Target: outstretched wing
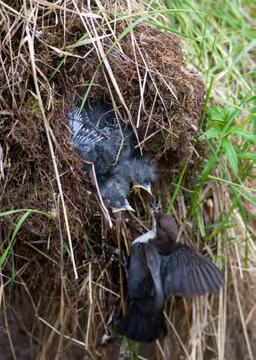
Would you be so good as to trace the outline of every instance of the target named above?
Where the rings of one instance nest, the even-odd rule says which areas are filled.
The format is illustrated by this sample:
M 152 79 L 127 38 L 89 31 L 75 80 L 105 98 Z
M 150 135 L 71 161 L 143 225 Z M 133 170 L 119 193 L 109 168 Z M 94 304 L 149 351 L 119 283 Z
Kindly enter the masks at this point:
M 95 125 L 90 120 L 86 109 L 80 111 L 80 107 L 76 107 L 74 110 L 68 113 L 68 119 L 71 132 L 71 136 L 72 142 L 76 148 L 81 151 L 85 149 L 90 150 L 95 144 L 104 139 L 104 135 L 98 131 Z
M 217 292 L 223 283 L 223 275 L 221 271 L 206 257 L 197 253 L 196 251 L 185 245 L 178 245 L 176 249 L 168 256 L 163 257 L 161 273 L 164 285 L 165 299 L 172 295 L 177 295 L 189 298 L 208 293 Z

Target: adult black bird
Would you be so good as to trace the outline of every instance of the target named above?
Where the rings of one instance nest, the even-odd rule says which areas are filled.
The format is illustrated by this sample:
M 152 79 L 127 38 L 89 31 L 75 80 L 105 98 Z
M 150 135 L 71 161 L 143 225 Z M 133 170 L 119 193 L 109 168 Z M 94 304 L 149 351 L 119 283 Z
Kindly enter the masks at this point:
M 149 342 L 166 335 L 166 326 L 163 313 L 164 303 L 171 296 L 175 295 L 189 298 L 208 293 L 217 293 L 223 282 L 223 274 L 207 257 L 200 254 L 189 246 L 177 243 L 178 228 L 174 220 L 171 216 L 158 212 L 155 216 L 154 226 L 152 230 L 136 239 L 132 245 L 131 258 L 127 273 L 128 289 L 128 294 L 131 303 L 126 315 L 120 323 L 119 328 L 120 333 L 136 341 Z

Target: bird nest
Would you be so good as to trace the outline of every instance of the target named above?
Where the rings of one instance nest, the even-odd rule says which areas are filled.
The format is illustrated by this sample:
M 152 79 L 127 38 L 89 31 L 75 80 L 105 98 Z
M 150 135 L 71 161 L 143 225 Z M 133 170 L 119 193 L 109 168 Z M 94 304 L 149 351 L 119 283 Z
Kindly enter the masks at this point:
M 190 158 L 197 165 L 200 159 L 195 155 L 193 144 L 204 102 L 204 85 L 199 75 L 189 69 L 184 58 L 181 38 L 131 18 L 115 17 L 113 4 L 105 3 L 106 8 L 87 9 L 69 4 L 67 8 L 46 2 L 35 2 L 31 6 L 14 1 L 4 8 L 2 39 L 2 62 L 0 100 L 0 173 L 2 185 L 1 204 L 1 246 L 4 295 L 4 314 L 2 322 L 9 322 L 10 338 L 18 318 L 23 334 L 13 331 L 14 338 L 23 336 L 23 350 L 32 344 L 30 355 L 41 354 L 42 358 L 54 358 L 55 354 L 63 354 L 62 358 L 80 358 L 85 354 L 90 358 L 105 357 L 119 352 L 119 346 L 100 347 L 103 334 L 109 334 L 111 327 L 108 322 L 110 315 L 117 316 L 125 309 L 125 288 L 121 255 L 129 253 L 130 241 L 152 225 L 148 205 L 150 199 L 145 195 L 131 194 L 131 202 L 137 213 L 113 215 L 105 212 L 90 181 L 81 169 L 82 163 L 71 144 L 66 115 L 78 99 L 85 102 L 88 97 L 113 103 L 121 121 L 133 129 L 139 150 L 158 162 L 158 180 L 154 186 L 154 193 L 165 208 L 171 201 L 170 185 L 184 161 Z M 168 306 L 169 324 L 181 330 L 179 336 L 170 335 L 178 353 L 184 353 L 184 343 L 188 341 L 191 319 L 190 304 L 173 298 Z M 175 217 L 180 220 L 186 217 L 186 198 L 180 197 L 174 209 Z M 183 226 L 188 240 L 192 235 L 190 225 Z M 164 350 L 159 343 L 157 352 Z M 205 309 L 211 303 L 205 300 Z

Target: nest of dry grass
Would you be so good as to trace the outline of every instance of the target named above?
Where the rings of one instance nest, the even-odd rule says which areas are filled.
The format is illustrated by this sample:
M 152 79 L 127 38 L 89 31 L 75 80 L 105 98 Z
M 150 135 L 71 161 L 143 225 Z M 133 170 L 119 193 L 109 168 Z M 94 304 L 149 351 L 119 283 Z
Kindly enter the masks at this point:
M 131 10 L 135 18 L 122 16 L 128 9 L 117 3 L 105 2 L 103 6 L 97 2 L 88 9 L 81 1 L 76 4 L 66 1 L 64 6 L 43 1 L 28 3 L 13 1 L 1 6 L 1 31 L 0 114 L 1 176 L 2 189 L 0 203 L 1 210 L 37 209 L 45 213 L 31 213 L 20 227 L 8 256 L 2 265 L 1 287 L 2 315 L 1 323 L 5 329 L 6 339 L 10 345 L 10 352 L 18 358 L 45 358 L 80 359 L 84 356 L 91 358 L 114 356 L 114 352 L 119 353 L 119 344 L 105 348 L 100 346 L 103 333 L 109 330 L 108 319 L 113 309 L 119 315 L 125 308 L 125 286 L 120 262 L 113 260 L 113 249 L 128 254 L 130 241 L 151 225 L 147 198 L 130 196 L 136 211 L 136 217 L 126 214 L 112 218 L 112 229 L 109 214 L 102 210 L 97 197 L 93 192 L 88 179 L 81 170 L 81 162 L 69 143 L 69 133 L 66 121 L 66 113 L 79 98 L 85 100 L 87 96 L 112 102 L 123 121 L 134 129 L 140 150 L 159 161 L 159 179 L 153 191 L 165 207 L 170 199 L 170 184 L 183 160 L 194 156 L 193 141 L 204 102 L 204 85 L 199 75 L 189 70 L 183 56 L 181 39 L 173 34 L 168 34 L 142 22 L 136 15 L 141 6 L 135 2 Z M 215 354 L 217 345 L 208 331 L 216 330 L 216 319 L 210 318 L 219 311 L 213 298 L 203 298 L 192 303 L 173 299 L 168 307 L 169 337 L 161 344 L 153 345 L 160 356 L 184 356 L 199 337 L 199 331 L 205 332 L 198 353 L 205 353 L 207 346 L 210 355 Z M 3 254 L 24 210 L 16 214 L 0 217 L 0 250 Z M 187 197 L 180 196 L 174 211 L 185 238 L 202 248 L 200 238 L 192 234 L 191 226 L 185 222 Z M 195 323 L 203 312 L 202 324 Z M 16 338 L 23 339 L 22 345 L 17 345 Z M 216 252 L 216 242 L 212 243 L 211 248 Z M 195 157 L 196 167 L 200 159 Z

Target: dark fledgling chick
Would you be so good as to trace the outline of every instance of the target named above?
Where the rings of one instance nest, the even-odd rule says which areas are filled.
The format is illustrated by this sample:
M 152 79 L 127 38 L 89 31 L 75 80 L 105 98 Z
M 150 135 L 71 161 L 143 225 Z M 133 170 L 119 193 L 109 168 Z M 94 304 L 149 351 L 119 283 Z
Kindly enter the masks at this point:
M 79 107 L 77 107 L 67 115 L 71 132 L 71 140 L 76 150 L 82 159 L 89 163 L 93 163 L 99 184 L 102 197 L 105 204 L 115 212 L 126 210 L 133 210 L 129 204 L 127 197 L 130 185 L 128 179 L 121 174 L 113 174 L 112 171 L 116 165 L 117 160 L 121 162 L 130 157 L 134 150 L 134 142 L 135 138 L 132 131 L 121 127 L 113 109 L 109 104 L 102 102 L 97 102 L 89 101 L 81 112 Z M 85 162 L 83 168 L 89 175 L 94 184 L 94 179 L 92 175 L 92 165 Z
M 128 310 L 127 314 L 122 322 L 122 333 L 135 340 L 140 341 L 149 341 L 147 333 L 138 332 L 139 325 L 140 320 L 144 325 L 146 314 L 142 311 L 147 308 L 147 314 L 151 311 L 156 322 L 151 323 L 152 327 L 158 329 L 154 334 L 154 338 L 150 337 L 151 341 L 156 339 L 163 334 L 166 327 L 163 318 L 162 310 L 164 306 L 164 302 L 171 296 L 175 295 L 189 298 L 208 293 L 217 293 L 223 282 L 223 276 L 220 270 L 206 257 L 200 254 L 189 246 L 180 244 L 176 242 L 178 231 L 177 226 L 174 220 L 171 216 L 159 212 L 156 213 L 155 228 L 134 241 L 132 248 L 135 246 L 140 248 L 141 258 L 140 262 L 144 261 L 144 265 L 142 268 L 140 263 L 136 262 L 132 271 L 128 268 L 128 294 L 131 300 L 131 306 Z M 144 282 L 148 281 L 148 285 L 147 294 L 154 294 L 148 297 L 148 303 L 145 298 L 141 308 L 141 292 L 143 285 L 134 287 L 134 283 L 138 277 L 142 279 L 144 275 Z M 134 249 L 131 256 L 131 263 L 134 256 Z M 159 322 L 160 317 L 162 319 L 160 329 Z
M 115 168 L 114 171 L 115 174 L 122 174 L 124 178 L 126 178 L 131 185 L 134 189 L 141 188 L 145 190 L 152 195 L 151 188 L 151 184 L 156 181 L 157 176 L 156 173 L 156 167 L 154 163 L 150 162 L 150 160 L 146 157 L 142 156 L 138 154 L 135 156 L 120 162 Z
M 103 175 L 112 170 L 119 175 L 122 173 L 124 178 L 128 179 L 130 183 L 136 187 L 141 187 L 149 191 L 151 183 L 156 180 L 156 171 L 155 167 L 148 158 L 142 156 L 134 149 L 135 143 L 135 137 L 130 129 L 124 129 L 121 125 L 121 121 L 118 120 L 113 109 L 109 104 L 101 102 L 94 102 L 90 101 L 81 112 L 79 107 L 68 113 L 69 124 L 71 131 L 71 136 L 72 142 L 82 159 L 94 163 L 97 175 Z M 120 161 L 116 164 L 116 160 Z
M 81 112 L 79 107 L 68 113 L 68 120 L 71 133 L 71 140 L 76 150 L 82 159 L 86 161 L 94 164 L 96 173 L 98 177 L 101 177 L 108 173 L 119 160 L 127 159 L 131 154 L 133 152 L 135 140 L 134 134 L 129 129 L 125 129 L 118 120 L 113 109 L 109 104 L 102 102 L 97 102 L 89 101 Z M 90 172 L 91 166 L 85 164 L 84 168 L 89 174 Z
M 121 211 L 129 210 L 130 211 L 134 211 L 134 210 L 130 205 L 127 199 L 127 195 L 129 191 L 129 183 L 125 181 L 122 177 L 113 176 L 99 184 L 99 186 L 102 198 L 107 207 L 112 209 L 112 212 L 115 213 Z

